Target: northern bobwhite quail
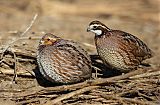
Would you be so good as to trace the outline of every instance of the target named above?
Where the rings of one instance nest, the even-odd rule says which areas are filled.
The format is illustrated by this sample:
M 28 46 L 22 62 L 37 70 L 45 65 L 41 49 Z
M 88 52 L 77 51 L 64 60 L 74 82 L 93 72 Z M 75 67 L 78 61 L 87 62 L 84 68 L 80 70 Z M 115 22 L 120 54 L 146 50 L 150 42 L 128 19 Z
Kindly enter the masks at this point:
M 95 42 L 97 50 L 97 51 L 99 55 L 103 61 L 108 67 L 116 69 L 121 71 L 122 72 L 127 72 L 131 70 L 136 69 L 138 65 L 140 65 L 142 61 L 146 59 L 151 58 L 153 54 L 151 50 L 147 47 L 147 45 L 138 38 L 135 36 L 129 33 L 123 31 L 117 30 L 113 30 L 109 28 L 104 24 L 99 21 L 92 21 L 89 25 L 87 29 L 88 33 L 89 31 L 95 33 Z
M 37 60 L 40 71 L 43 76 L 48 80 L 54 83 L 65 83 L 63 84 L 71 83 L 75 83 L 81 81 L 83 81 L 91 77 L 91 61 L 89 56 L 85 50 L 83 49 L 75 42 L 67 40 L 65 40 L 50 33 L 48 33 L 44 35 L 40 41 L 38 48 L 37 55 Z

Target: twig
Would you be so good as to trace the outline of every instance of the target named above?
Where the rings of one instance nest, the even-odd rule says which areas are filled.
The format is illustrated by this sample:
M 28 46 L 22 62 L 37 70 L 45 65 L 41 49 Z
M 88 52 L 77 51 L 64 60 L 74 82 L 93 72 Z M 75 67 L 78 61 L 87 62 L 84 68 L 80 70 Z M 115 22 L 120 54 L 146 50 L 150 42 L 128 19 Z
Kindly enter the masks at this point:
M 29 76 L 29 77 L 33 77 L 34 76 L 34 72 L 29 73 L 28 71 L 27 72 L 20 72 L 20 71 L 17 71 L 17 73 L 16 73 L 18 76 Z M 14 72 L 12 71 L 12 69 L 3 69 L 3 68 L 1 68 L 0 72 L 2 72 L 3 74 L 5 74 L 5 75 L 8 74 L 8 75 L 14 75 Z M 33 73 L 31 74 L 31 73 Z M 33 74 L 33 75 L 32 75 Z
M 30 103 L 36 102 L 40 101 L 40 99 L 34 98 L 30 100 L 26 100 L 19 102 L 15 103 L 18 105 L 22 105 Z
M 88 43 L 81 43 L 84 45 L 88 47 L 90 47 L 95 49 L 97 48 L 93 45 Z
M 12 93 L 16 93 L 21 92 L 26 90 L 16 89 L 0 89 L 0 92 L 7 92 Z
M 34 72 L 29 70 L 25 68 L 23 68 L 25 71 L 26 71 L 28 72 L 24 72 L 25 73 L 29 73 L 31 76 L 36 77 L 35 73 Z M 19 66 L 22 68 L 22 65 L 20 64 Z M 22 73 L 23 75 L 23 71 Z M 20 72 L 19 74 L 21 74 Z M 26 74 L 26 76 L 27 76 L 27 75 Z M 29 75 L 28 74 L 28 76 L 29 76 Z
M 1 61 L 0 59 L 0 65 L 4 60 L 3 58 Z
M 61 101 L 72 97 L 76 95 L 78 95 L 91 90 L 97 88 L 101 86 L 90 86 L 88 87 L 87 87 L 74 91 L 67 94 L 65 94 L 61 96 L 56 98 L 56 99 L 49 101 L 45 104 L 43 105 L 52 105 L 57 103 Z
M 128 78 L 132 79 L 141 78 L 153 76 L 160 75 L 160 71 L 157 71 L 149 73 L 145 73 L 138 75 L 136 75 Z
M 17 58 L 18 61 L 27 62 L 34 62 L 36 60 L 31 59 L 27 59 L 18 57 Z
M 73 89 L 84 88 L 82 87 L 92 86 L 99 85 L 107 83 L 112 83 L 116 81 L 128 78 L 131 76 L 139 74 L 145 71 L 141 69 L 134 71 L 123 75 L 107 78 L 101 78 L 93 80 L 89 80 L 84 82 L 71 85 L 62 86 L 54 87 L 49 87 L 45 90 L 61 91 Z
M 5 52 L 5 54 L 11 54 L 9 55 L 13 54 L 13 52 L 18 56 L 16 57 L 21 56 L 21 58 L 16 58 L 22 60 L 23 60 L 27 59 L 25 58 L 29 59 L 33 59 L 32 60 L 36 58 L 36 55 L 35 50 L 37 50 L 33 48 L 29 49 L 31 48 L 25 48 L 22 46 L 17 46 L 13 47 L 9 47 L 11 48 Z M 39 37 L 33 37 L 27 36 L 29 37 L 24 37 L 18 39 L 20 40 L 38 40 L 41 38 Z M 4 50 L 2 49 L 0 49 L 0 55 L 2 58 L 4 56 Z M 3 59 L 4 58 L 0 59 L 0 64 L 5 60 Z M 25 59 L 23 59 L 24 57 Z M 3 49 L 3 46 L 2 47 Z
M 84 82 L 70 85 L 66 85 L 53 87 L 43 88 L 44 87 L 39 87 L 39 89 L 37 89 L 37 90 L 33 92 L 28 94 L 24 93 L 22 93 L 28 95 L 32 94 L 36 94 L 40 92 L 42 92 L 42 94 L 47 92 L 43 92 L 45 91 L 60 91 L 73 90 L 86 87 L 89 86 L 93 86 L 100 85 L 108 83 L 112 83 L 116 81 L 129 78 L 131 76 L 139 74 L 145 72 L 145 70 L 141 69 L 137 70 L 136 70 L 126 74 L 118 76 L 108 78 L 98 79 L 93 80 L 85 81 Z
M 115 95 L 106 95 L 102 93 L 100 93 L 100 96 L 106 99 L 112 99 L 120 101 L 127 101 L 135 104 L 144 105 L 156 105 L 156 104 L 146 101 L 145 102 L 143 101 L 133 99 L 129 98 L 125 98 L 119 97 Z
M 12 48 L 10 48 L 17 56 L 21 56 L 29 59 L 36 59 L 36 54 L 34 53 L 28 53 L 27 51 L 23 51 Z M 12 54 L 12 52 L 8 50 L 7 53 L 8 54 Z M 1 55 L 3 53 L 1 52 L 0 52 Z M 0 60 L 3 61 L 3 60 L 4 59 Z
M 139 92 L 138 89 L 133 89 L 135 90 L 131 90 L 117 94 L 117 96 L 122 97 L 123 97 L 127 94 L 133 94 L 138 93 L 138 95 L 151 100 L 153 101 L 157 101 L 156 100 L 146 95 Z
M 13 51 L 12 54 L 13 52 L 14 62 L 14 74 L 12 82 L 16 82 L 16 80 L 15 80 L 17 76 L 17 58 L 15 53 Z
M 29 30 L 30 29 L 32 29 L 30 28 L 34 25 L 33 24 L 37 18 L 38 14 L 36 13 L 33 18 L 27 29 L 20 35 L 20 37 L 24 36 Z
M 104 84 L 105 83 L 114 82 L 119 80 L 126 79 L 134 75 L 136 75 L 144 72 L 146 70 L 140 69 L 133 71 L 123 75 L 112 77 L 108 78 L 98 79 L 90 81 L 90 83 L 89 84 L 93 86 L 96 85 Z
M 160 83 L 160 79 L 143 79 L 139 80 L 134 80 L 139 82 L 143 83 L 141 82 L 148 83 L 156 84 Z
M 38 14 L 35 14 L 35 15 L 32 20 L 30 24 L 27 28 L 20 36 L 20 38 L 14 40 L 10 42 L 12 43 L 10 43 L 6 46 L 2 52 L 1 59 L 2 61 L 4 53 L 7 51 L 10 46 L 11 46 L 22 37 L 30 30 L 28 29 L 32 29 L 30 28 L 34 25 L 33 24 L 37 18 Z
M 126 95 L 127 94 L 133 94 L 137 92 L 137 90 L 133 89 L 131 90 L 130 90 L 120 93 L 117 94 L 117 96 L 122 97 Z
M 149 99 L 153 101 L 157 101 L 156 100 L 146 95 L 141 93 L 138 91 L 138 95 L 143 97 L 147 99 Z

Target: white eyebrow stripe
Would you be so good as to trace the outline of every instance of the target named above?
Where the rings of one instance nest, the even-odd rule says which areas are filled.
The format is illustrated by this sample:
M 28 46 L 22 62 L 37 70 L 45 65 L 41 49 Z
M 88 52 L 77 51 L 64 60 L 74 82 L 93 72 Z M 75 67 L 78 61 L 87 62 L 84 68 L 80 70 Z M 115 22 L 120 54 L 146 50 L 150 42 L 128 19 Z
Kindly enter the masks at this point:
M 90 25 L 90 28 L 93 28 L 94 26 L 98 26 L 96 27 L 100 26 L 104 28 L 106 28 L 106 27 L 100 24 L 94 24 Z

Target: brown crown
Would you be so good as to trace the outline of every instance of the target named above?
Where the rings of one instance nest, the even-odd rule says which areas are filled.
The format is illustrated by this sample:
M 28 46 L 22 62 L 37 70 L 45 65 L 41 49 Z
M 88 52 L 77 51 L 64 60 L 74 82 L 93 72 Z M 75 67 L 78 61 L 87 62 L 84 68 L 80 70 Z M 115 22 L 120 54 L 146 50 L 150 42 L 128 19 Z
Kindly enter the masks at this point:
M 101 22 L 97 20 L 93 21 L 89 24 L 89 26 L 92 25 L 96 24 L 104 28 L 109 31 L 112 30 L 106 26 L 106 25 Z
M 40 42 L 41 45 L 52 45 L 60 39 L 62 38 L 56 36 L 51 33 L 46 33 L 42 38 Z

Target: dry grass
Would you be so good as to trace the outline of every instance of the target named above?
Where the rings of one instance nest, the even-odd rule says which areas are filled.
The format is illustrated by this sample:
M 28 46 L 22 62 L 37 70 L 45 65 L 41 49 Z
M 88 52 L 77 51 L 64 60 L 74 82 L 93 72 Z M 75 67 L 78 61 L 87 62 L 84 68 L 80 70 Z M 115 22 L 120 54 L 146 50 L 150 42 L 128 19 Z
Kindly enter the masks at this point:
M 3 53 L 5 46 L 9 45 L 12 41 L 16 40 L 8 50 L 4 54 L 3 59 L 0 63 L 0 104 L 10 105 L 11 104 L 26 105 L 47 104 L 49 105 L 54 103 L 52 102 L 57 102 L 57 104 L 86 105 L 92 104 L 93 105 L 101 104 L 112 105 L 158 105 L 160 102 L 160 76 L 159 72 L 160 56 L 159 54 L 160 50 L 159 43 L 160 45 L 159 23 L 158 14 L 159 16 L 158 0 L 136 0 L 132 1 L 128 0 L 100 0 L 98 3 L 97 0 L 67 0 L 69 1 L 61 0 L 62 1 L 56 0 L 23 0 L 18 2 L 6 0 L 2 0 L 0 3 L 1 7 L 0 12 L 0 55 Z M 82 45 L 90 54 L 95 55 L 96 51 L 94 44 L 93 35 L 86 33 L 86 28 L 89 22 L 96 19 L 101 20 L 110 27 L 116 29 L 120 29 L 136 35 L 147 43 L 155 53 L 155 57 L 147 61 L 152 66 L 148 67 L 143 67 L 138 73 L 139 75 L 133 73 L 132 76 L 127 74 L 123 75 L 114 72 L 110 72 L 105 75 L 101 70 L 106 68 L 102 65 L 100 69 L 96 63 L 94 65 L 98 70 L 98 79 L 87 81 L 81 83 L 69 85 L 58 86 L 45 81 L 40 75 L 38 71 L 35 55 L 39 39 L 44 32 L 52 32 L 64 38 L 71 39 L 80 42 Z M 31 21 L 35 13 L 39 13 L 39 16 L 30 30 L 22 38 L 18 37 L 26 30 L 27 26 Z M 15 68 L 18 76 L 16 79 L 16 84 L 12 82 Z M 92 56 L 93 63 L 98 60 Z M 95 75 L 95 71 L 93 71 L 93 76 Z M 15 60 L 16 61 L 16 67 L 15 67 Z M 16 54 L 16 60 L 14 59 Z

